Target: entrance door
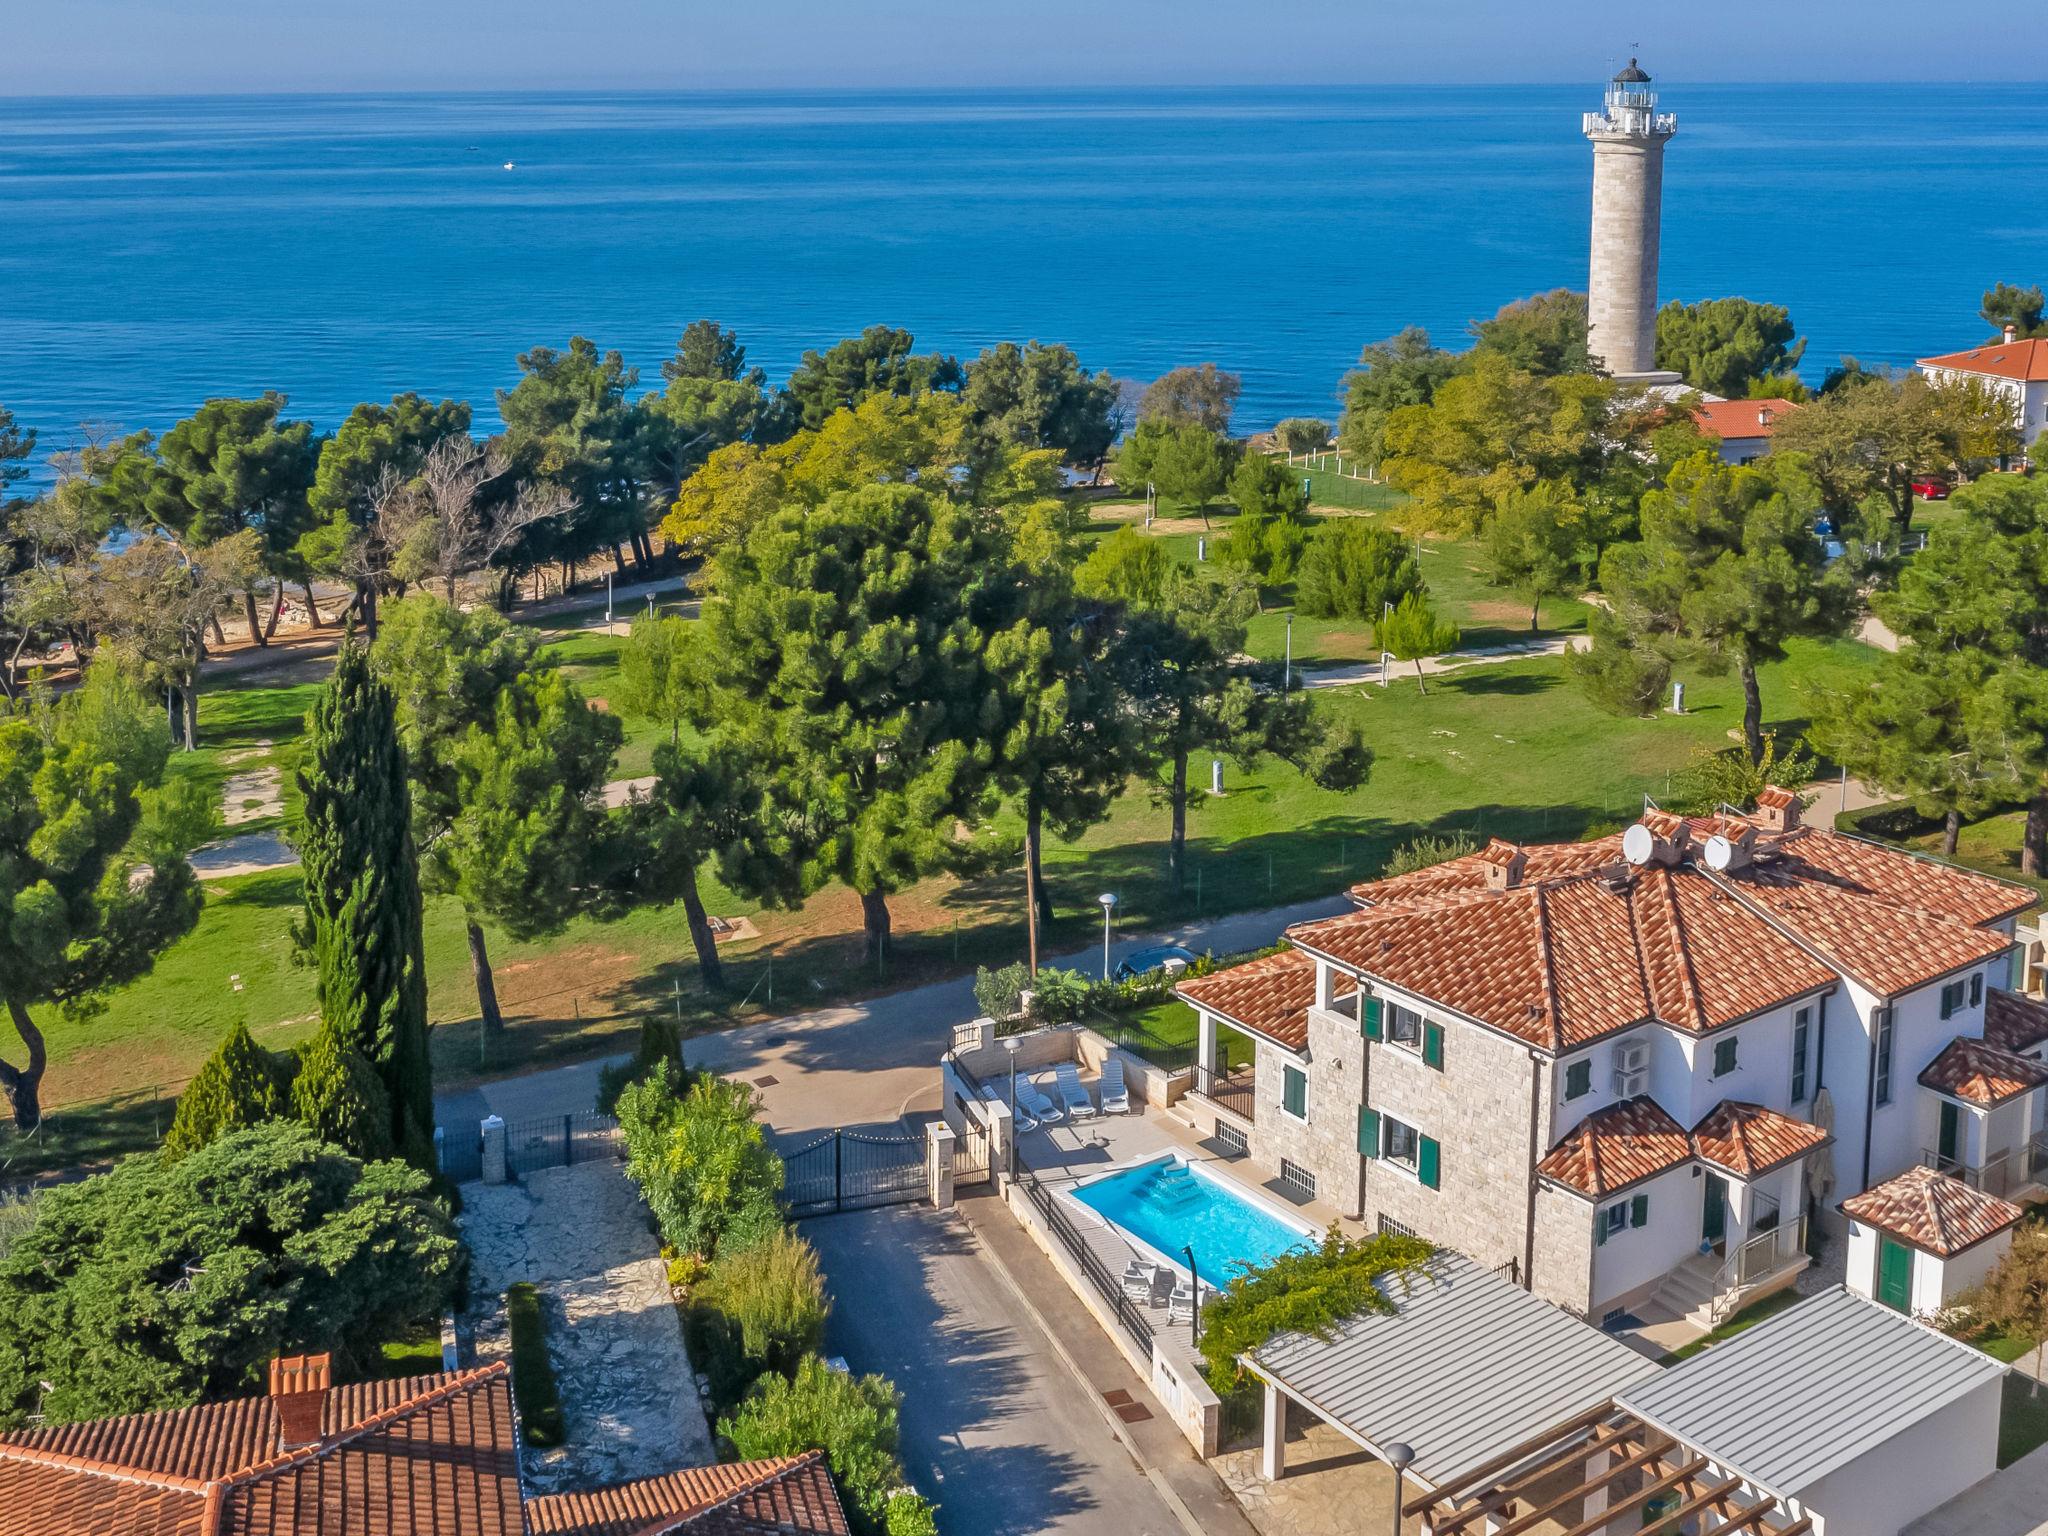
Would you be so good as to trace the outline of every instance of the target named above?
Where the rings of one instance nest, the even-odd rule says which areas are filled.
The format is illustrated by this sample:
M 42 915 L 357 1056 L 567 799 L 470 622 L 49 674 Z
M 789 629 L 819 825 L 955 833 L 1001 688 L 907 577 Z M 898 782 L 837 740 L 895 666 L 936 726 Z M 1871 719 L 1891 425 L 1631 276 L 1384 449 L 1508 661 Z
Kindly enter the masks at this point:
M 1912 1250 L 1880 1234 L 1878 1270 L 1877 1300 L 1901 1312 L 1911 1313 Z
M 1705 1188 L 1703 1194 L 1703 1210 L 1702 1241 L 1719 1249 L 1724 1242 L 1726 1222 L 1726 1182 L 1720 1175 L 1710 1173 L 1705 1176 Z
M 1959 1142 L 1959 1107 L 1952 1102 L 1944 1100 L 1940 1104 L 1938 1143 L 1938 1154 L 1944 1166 L 1953 1166 L 1958 1162 Z

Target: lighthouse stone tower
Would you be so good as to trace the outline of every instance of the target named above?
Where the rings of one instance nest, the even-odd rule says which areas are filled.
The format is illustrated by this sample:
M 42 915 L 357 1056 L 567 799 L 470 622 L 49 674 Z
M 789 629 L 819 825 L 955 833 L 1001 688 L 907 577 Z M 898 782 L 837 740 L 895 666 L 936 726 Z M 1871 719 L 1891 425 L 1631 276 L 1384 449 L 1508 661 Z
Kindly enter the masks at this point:
M 1676 115 L 1658 112 L 1649 77 L 1633 59 L 1607 86 L 1602 112 L 1583 114 L 1583 131 L 1594 149 L 1591 255 L 1589 277 L 1589 350 L 1596 363 L 1616 377 L 1647 383 L 1678 382 L 1678 376 L 1654 370 L 1663 152 L 1677 125 Z

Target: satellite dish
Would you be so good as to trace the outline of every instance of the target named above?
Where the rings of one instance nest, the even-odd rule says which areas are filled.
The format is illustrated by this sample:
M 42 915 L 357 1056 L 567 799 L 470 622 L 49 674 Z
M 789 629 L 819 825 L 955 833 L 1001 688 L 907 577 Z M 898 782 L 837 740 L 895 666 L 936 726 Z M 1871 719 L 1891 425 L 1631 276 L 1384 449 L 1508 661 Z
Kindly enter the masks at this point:
M 1625 859 L 1632 865 L 1641 866 L 1647 864 L 1653 856 L 1655 839 L 1649 829 L 1639 822 L 1630 826 L 1624 834 L 1622 847 Z
M 1716 834 L 1709 838 L 1705 846 L 1705 862 L 1710 869 L 1718 872 L 1727 870 L 1731 862 L 1733 849 L 1728 839 L 1724 835 Z

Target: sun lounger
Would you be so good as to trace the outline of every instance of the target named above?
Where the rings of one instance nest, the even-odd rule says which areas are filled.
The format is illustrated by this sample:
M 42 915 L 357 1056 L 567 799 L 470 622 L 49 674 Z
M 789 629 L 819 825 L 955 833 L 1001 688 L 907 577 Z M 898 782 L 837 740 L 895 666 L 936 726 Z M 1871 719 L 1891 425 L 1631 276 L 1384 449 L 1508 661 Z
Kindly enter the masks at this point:
M 1127 1264 L 1122 1276 L 1121 1289 L 1127 1298 L 1142 1303 L 1150 1303 L 1154 1292 L 1156 1271 L 1155 1266 L 1144 1260 L 1133 1258 Z
M 1112 1054 L 1105 1059 L 1098 1084 L 1101 1112 L 1105 1114 L 1127 1114 L 1129 1110 L 1129 1099 L 1123 1060 L 1120 1056 Z
M 1064 1112 L 1029 1078 L 1019 1077 L 1017 1089 L 1019 1107 L 1027 1110 L 1042 1124 L 1048 1124 L 1064 1119 Z
M 1075 1066 L 1068 1061 L 1055 1065 L 1055 1081 L 1066 1112 L 1077 1119 L 1094 1117 L 1098 1112 L 1085 1087 L 1080 1080 Z
M 1034 1131 L 1040 1123 L 1031 1113 L 1022 1096 L 1020 1084 L 1019 1102 L 1015 1108 L 1013 1122 L 1016 1130 L 1020 1132 Z M 992 1084 L 984 1084 L 981 1090 L 982 1096 L 987 1102 L 1007 1105 L 1008 1101 L 1001 1089 Z
M 1186 1276 L 1177 1276 L 1167 1302 L 1169 1323 L 1175 1323 L 1190 1320 L 1195 1300 L 1195 1293 L 1192 1282 Z

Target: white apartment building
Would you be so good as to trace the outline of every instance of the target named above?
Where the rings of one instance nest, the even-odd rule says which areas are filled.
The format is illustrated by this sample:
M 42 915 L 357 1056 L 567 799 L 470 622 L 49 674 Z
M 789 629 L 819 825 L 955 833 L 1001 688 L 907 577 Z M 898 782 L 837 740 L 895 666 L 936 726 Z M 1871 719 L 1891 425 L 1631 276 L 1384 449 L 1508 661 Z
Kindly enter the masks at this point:
M 1959 352 L 1918 359 L 1916 365 L 1929 379 L 1939 382 L 1974 381 L 2010 401 L 2023 444 L 2032 445 L 2048 427 L 2048 338 L 2016 339 L 2014 328 L 2008 325 L 2001 341 Z

